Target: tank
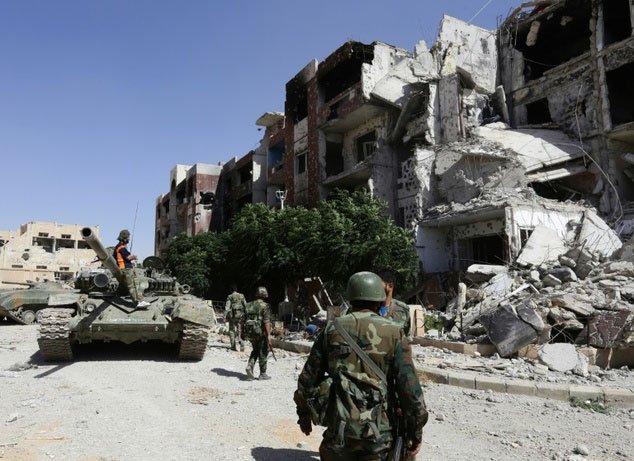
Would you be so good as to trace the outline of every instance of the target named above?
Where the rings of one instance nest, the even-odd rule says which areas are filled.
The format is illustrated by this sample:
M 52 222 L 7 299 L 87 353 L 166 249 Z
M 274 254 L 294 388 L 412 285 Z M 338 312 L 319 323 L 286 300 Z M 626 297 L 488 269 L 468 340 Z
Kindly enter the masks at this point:
M 111 253 L 103 247 L 91 228 L 83 228 L 81 234 L 102 264 L 102 269 L 81 271 L 75 282 L 78 298 L 76 302 L 46 308 L 40 311 L 38 343 L 42 356 L 49 361 L 72 361 L 74 347 L 95 341 L 117 341 L 127 344 L 150 341 L 160 341 L 177 345 L 180 359 L 200 361 L 207 347 L 208 327 L 216 322 L 214 312 L 208 302 L 189 293 L 189 287 L 180 284 L 167 272 L 161 259 L 156 257 L 145 258 L 143 268 L 134 268 L 134 286 L 143 292 L 144 299 L 150 305 L 143 307 L 138 307 L 129 294 L 125 273 L 118 268 Z
M 0 318 L 5 317 L 9 318 L 18 323 L 25 324 L 30 324 L 40 319 L 42 310 L 48 307 L 61 306 L 76 303 L 80 297 L 79 293 L 71 289 L 67 286 L 61 283 L 52 281 L 44 281 L 42 282 L 29 282 L 22 284 L 25 288 L 20 288 L 0 289 Z

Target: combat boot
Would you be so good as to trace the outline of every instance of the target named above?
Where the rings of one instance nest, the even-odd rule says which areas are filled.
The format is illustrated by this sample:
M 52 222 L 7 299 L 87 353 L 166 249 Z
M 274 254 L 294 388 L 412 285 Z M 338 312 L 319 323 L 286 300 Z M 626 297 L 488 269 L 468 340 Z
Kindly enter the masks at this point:
M 251 364 L 249 364 L 245 370 L 247 375 L 248 380 L 254 380 L 255 378 L 253 371 L 253 365 Z
M 259 380 L 270 380 L 271 378 L 272 377 L 265 373 L 261 373 L 259 377 Z

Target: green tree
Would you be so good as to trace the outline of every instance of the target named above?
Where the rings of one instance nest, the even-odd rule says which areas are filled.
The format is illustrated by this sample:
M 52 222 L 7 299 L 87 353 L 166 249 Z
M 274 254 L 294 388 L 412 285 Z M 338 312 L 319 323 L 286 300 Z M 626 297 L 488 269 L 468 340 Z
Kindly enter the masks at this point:
M 285 282 L 292 282 L 302 277 L 317 276 L 336 290 L 341 290 L 352 273 L 363 270 L 376 270 L 383 267 L 391 268 L 396 272 L 398 285 L 403 291 L 415 281 L 418 270 L 418 261 L 411 232 L 395 225 L 387 215 L 385 203 L 362 192 L 337 191 L 326 201 L 321 201 L 316 208 L 290 207 L 283 210 L 271 209 L 263 204 L 247 205 L 234 217 L 228 230 L 222 233 L 206 233 L 191 237 L 181 234 L 171 242 L 167 252 L 168 265 L 182 282 L 190 284 L 199 293 L 208 292 L 210 288 L 226 286 L 234 281 L 244 288 L 252 288 L 259 284 L 281 288 Z

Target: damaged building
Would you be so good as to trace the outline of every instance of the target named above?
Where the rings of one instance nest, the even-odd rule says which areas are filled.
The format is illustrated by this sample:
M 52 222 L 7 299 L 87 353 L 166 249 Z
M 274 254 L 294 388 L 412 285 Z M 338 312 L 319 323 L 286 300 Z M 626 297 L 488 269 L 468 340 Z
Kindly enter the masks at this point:
M 213 208 L 218 230 L 225 229 L 231 217 L 247 203 L 257 203 L 314 206 L 336 189 L 365 190 L 387 203 L 386 213 L 399 225 L 412 229 L 424 276 L 421 285 L 407 296 L 427 308 L 443 313 L 450 337 L 474 342 L 491 340 L 502 355 L 511 355 L 526 344 L 564 341 L 602 347 L 621 347 L 631 343 L 634 299 L 630 297 L 631 267 L 614 265 L 616 257 L 634 262 L 634 243 L 621 248 L 623 239 L 634 234 L 634 92 L 628 87 L 634 76 L 634 4 L 632 0 L 539 0 L 521 4 L 493 32 L 445 15 L 436 41 L 430 48 L 421 40 L 412 52 L 378 41 L 368 44 L 349 40 L 320 62 L 312 60 L 285 84 L 284 113 L 267 112 L 255 123 L 266 130 L 258 148 L 222 166 Z M 579 307 L 571 300 L 590 296 L 589 308 Z
M 198 163 L 191 165 L 177 165 L 170 171 L 170 188 L 168 193 L 161 195 L 156 199 L 155 220 L 155 255 L 160 256 L 166 249 L 170 239 L 183 232 L 190 236 L 211 230 L 215 219 L 214 206 L 217 196 L 217 191 L 222 165 Z
M 85 226 L 44 222 L 30 222 L 20 226 L 17 231 L 0 231 L 0 279 L 3 283 L 1 288 L 18 287 L 29 281 L 41 281 L 48 280 L 71 281 L 83 267 L 99 267 L 99 263 L 95 261 L 94 252 L 88 246 L 81 235 L 81 229 Z M 94 232 L 98 233 L 98 227 Z

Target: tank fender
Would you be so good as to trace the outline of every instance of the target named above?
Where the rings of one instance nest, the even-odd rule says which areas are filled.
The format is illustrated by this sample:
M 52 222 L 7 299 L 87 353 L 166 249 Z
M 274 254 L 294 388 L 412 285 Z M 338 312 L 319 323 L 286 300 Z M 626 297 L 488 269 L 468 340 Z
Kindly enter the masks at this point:
M 212 315 L 213 317 L 212 309 L 208 306 L 202 305 L 195 305 L 187 303 L 178 303 L 172 312 L 172 318 L 174 319 L 178 318 L 189 322 L 206 326 L 212 325 Z
M 50 306 L 56 306 L 76 304 L 78 303 L 80 298 L 80 294 L 78 293 L 68 292 L 70 293 L 54 293 L 49 295 L 47 304 Z

